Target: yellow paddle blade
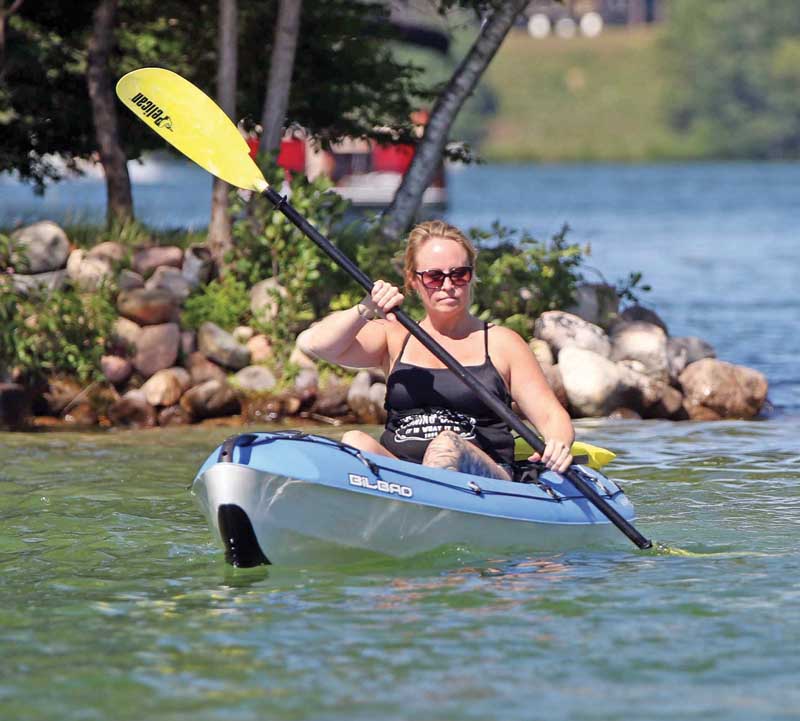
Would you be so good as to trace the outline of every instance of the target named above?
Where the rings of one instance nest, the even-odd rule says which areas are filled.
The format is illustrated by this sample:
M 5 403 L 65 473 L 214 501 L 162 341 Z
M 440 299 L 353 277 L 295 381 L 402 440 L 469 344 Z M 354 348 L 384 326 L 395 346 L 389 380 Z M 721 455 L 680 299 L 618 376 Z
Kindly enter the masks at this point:
M 235 125 L 217 104 L 193 84 L 169 70 L 158 68 L 143 68 L 128 73 L 117 82 L 116 91 L 119 98 L 137 117 L 187 157 L 215 176 L 236 187 L 261 192 L 268 187 L 263 175 L 250 156 L 247 143 Z
M 571 452 L 574 457 L 583 456 L 589 457 L 587 465 L 594 469 L 599 470 L 606 465 L 616 457 L 615 453 L 607 449 L 583 442 L 577 441 L 572 444 Z M 515 439 L 515 460 L 524 460 L 531 456 L 534 451 L 529 444 L 520 436 Z

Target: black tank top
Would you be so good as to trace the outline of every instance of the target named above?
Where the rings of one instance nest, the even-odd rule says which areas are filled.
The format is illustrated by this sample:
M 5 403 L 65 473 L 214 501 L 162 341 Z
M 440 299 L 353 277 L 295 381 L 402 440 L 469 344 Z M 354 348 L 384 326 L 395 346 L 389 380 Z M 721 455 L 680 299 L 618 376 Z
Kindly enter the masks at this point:
M 403 362 L 402 357 L 411 334 L 405 340 L 397 360 L 387 380 L 385 407 L 388 415 L 385 429 L 380 439 L 382 445 L 401 459 L 420 463 L 431 440 L 444 430 L 452 430 L 484 451 L 496 462 L 511 464 L 514 459 L 514 439 L 507 425 L 484 403 L 449 369 L 427 368 Z M 488 350 L 488 322 L 484 325 L 485 357 L 483 364 L 469 367 L 474 376 L 506 405 L 511 408 L 511 398 L 503 379 L 491 361 Z

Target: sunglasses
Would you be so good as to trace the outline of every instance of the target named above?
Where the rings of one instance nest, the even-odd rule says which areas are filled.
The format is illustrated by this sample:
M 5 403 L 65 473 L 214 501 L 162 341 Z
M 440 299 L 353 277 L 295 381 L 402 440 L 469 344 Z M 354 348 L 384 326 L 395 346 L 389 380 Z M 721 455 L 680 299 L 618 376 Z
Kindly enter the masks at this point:
M 424 287 L 428 289 L 441 289 L 446 278 L 450 278 L 452 285 L 458 287 L 467 285 L 471 281 L 473 273 L 472 265 L 453 268 L 448 272 L 436 269 L 415 272 L 420 278 Z

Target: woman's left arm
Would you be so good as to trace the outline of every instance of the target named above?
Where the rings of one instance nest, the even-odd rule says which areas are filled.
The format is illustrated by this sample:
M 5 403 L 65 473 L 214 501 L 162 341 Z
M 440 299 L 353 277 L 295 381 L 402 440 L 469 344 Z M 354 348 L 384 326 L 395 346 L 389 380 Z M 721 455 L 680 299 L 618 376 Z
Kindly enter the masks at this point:
M 530 460 L 541 460 L 547 467 L 560 472 L 566 471 L 572 462 L 571 447 L 574 440 L 574 430 L 569 415 L 557 398 L 547 382 L 546 378 L 535 356 L 523 339 L 516 332 L 503 328 L 497 328 L 496 333 L 502 334 L 499 345 L 508 370 L 509 388 L 512 399 L 516 402 L 524 416 L 532 423 L 545 441 L 545 449 L 542 455 L 535 453 Z

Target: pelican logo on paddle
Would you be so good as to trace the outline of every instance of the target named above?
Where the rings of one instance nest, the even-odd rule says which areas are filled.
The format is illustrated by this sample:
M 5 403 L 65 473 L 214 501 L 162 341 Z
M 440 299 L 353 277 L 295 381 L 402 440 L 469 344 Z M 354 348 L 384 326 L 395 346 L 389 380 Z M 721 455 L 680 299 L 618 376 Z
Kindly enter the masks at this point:
M 142 93 L 138 92 L 130 99 L 137 107 L 141 108 L 143 116 L 152 120 L 157 127 L 172 131 L 172 121 L 170 116 L 164 114 L 164 110 Z
M 398 495 L 405 498 L 409 498 L 413 496 L 413 490 L 407 486 L 394 483 L 389 483 L 380 479 L 376 480 L 373 484 L 368 477 L 362 475 L 350 473 L 349 478 L 350 485 L 377 491 L 384 493 Z

